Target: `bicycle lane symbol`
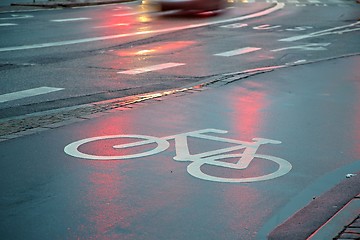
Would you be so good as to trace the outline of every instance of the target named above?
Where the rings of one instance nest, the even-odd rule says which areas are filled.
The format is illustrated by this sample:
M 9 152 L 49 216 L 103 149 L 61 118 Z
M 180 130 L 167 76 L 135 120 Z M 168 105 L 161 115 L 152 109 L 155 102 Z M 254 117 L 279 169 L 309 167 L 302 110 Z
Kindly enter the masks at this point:
M 78 158 L 92 160 L 124 160 L 149 156 L 162 152 L 168 149 L 170 145 L 169 140 L 174 140 L 175 145 L 175 155 L 172 160 L 183 162 L 190 162 L 187 168 L 187 172 L 194 177 L 205 180 L 217 182 L 232 183 L 239 183 L 263 181 L 273 179 L 285 175 L 291 170 L 292 166 L 289 162 L 281 158 L 268 155 L 257 154 L 256 152 L 261 145 L 270 144 L 280 144 L 280 141 L 263 138 L 252 138 L 253 142 L 248 142 L 211 135 L 208 133 L 217 134 L 224 134 L 228 131 L 216 129 L 205 129 L 163 137 L 157 137 L 142 135 L 112 135 L 93 137 L 80 140 L 70 143 L 64 148 L 64 152 L 69 155 Z M 113 146 L 114 149 L 124 149 L 151 144 L 156 144 L 155 148 L 142 152 L 125 155 L 108 156 L 88 154 L 80 151 L 79 147 L 85 144 L 102 140 L 115 139 L 118 138 L 139 139 L 139 141 Z M 264 175 L 249 177 L 234 178 L 214 176 L 208 174 L 201 169 L 203 165 L 210 165 L 215 167 L 219 167 L 227 169 L 246 170 L 255 158 L 270 161 L 278 165 L 278 168 L 273 172 Z M 232 146 L 196 154 L 191 154 L 189 149 L 188 142 L 189 137 L 209 140 L 233 144 L 236 146 Z M 239 159 L 235 163 L 222 160 L 233 158 Z M 243 150 L 243 153 L 231 153 L 238 150 Z

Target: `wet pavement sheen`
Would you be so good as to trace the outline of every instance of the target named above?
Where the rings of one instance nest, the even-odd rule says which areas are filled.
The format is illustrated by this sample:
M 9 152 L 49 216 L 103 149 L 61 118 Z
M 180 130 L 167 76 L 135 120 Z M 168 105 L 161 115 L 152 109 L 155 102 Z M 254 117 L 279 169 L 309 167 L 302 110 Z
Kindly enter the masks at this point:
M 356 130 L 359 123 L 359 110 L 357 104 L 360 99 L 359 71 L 358 67 L 359 57 L 344 58 L 277 70 L 224 85 L 172 96 L 162 99 L 135 104 L 131 108 L 114 111 L 103 116 L 23 137 L 0 142 L 1 173 L 0 232 L 4 238 L 15 239 L 88 239 L 261 239 L 262 228 L 270 219 L 277 218 L 279 224 L 285 216 L 277 215 L 283 206 L 295 199 L 310 186 L 329 173 L 335 173 L 331 182 L 340 182 L 345 176 L 336 174 L 337 170 L 358 162 L 360 132 Z M 202 175 L 231 179 L 247 179 L 272 174 L 287 161 L 292 168 L 275 178 L 236 183 L 220 182 Z M 95 141 L 86 142 L 74 150 L 64 152 L 64 148 L 74 142 L 90 138 Z M 314 197 L 302 194 L 296 206 L 299 210 Z M 255 138 L 271 139 L 275 142 L 256 146 L 252 143 L 260 140 Z M 315 190 L 319 195 L 331 187 L 326 182 L 320 182 L 321 189 Z M 189 133 L 206 129 L 217 129 L 200 134 L 189 137 Z M 70 156 L 75 150 L 86 153 L 83 158 Z M 237 169 L 223 166 L 235 166 L 241 156 L 241 163 L 250 162 Z M 247 150 L 232 148 L 240 144 L 245 145 Z M 101 161 L 95 158 L 90 156 L 103 156 Z M 106 158 L 116 155 L 121 156 L 116 159 Z M 288 217 L 295 212 L 285 212 Z M 280 163 L 273 159 L 284 159 Z M 120 135 L 116 137 L 95 137 Z M 117 144 L 123 148 L 114 149 Z

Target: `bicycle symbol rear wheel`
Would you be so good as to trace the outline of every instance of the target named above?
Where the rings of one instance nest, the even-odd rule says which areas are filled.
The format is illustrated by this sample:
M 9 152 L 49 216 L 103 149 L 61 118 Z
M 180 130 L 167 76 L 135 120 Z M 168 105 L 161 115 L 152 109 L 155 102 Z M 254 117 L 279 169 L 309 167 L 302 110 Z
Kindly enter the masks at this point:
M 160 138 L 150 136 L 140 135 L 107 135 L 109 136 L 104 136 L 88 138 L 77 141 L 69 144 L 64 148 L 64 152 L 69 155 L 74 157 L 92 160 L 121 160 L 141 157 L 148 156 L 161 152 L 165 150 L 169 147 L 169 143 L 165 140 Z M 131 143 L 119 145 L 115 148 L 125 148 L 149 144 L 153 143 L 157 145 L 155 148 L 143 152 L 125 155 L 113 155 L 109 156 L 105 155 L 98 155 L 88 154 L 80 151 L 79 148 L 82 145 L 92 142 L 102 140 L 113 139 L 118 138 L 129 138 L 142 139 L 138 142 Z
M 218 160 L 230 158 L 241 158 L 244 154 L 227 154 L 223 155 L 218 155 L 210 157 L 198 159 L 189 164 L 187 168 L 188 173 L 193 176 L 200 179 L 217 182 L 232 183 L 247 183 L 252 182 L 263 181 L 273 179 L 282 176 L 286 174 L 291 170 L 292 166 L 289 162 L 281 158 L 276 157 L 267 155 L 254 154 L 254 158 L 264 159 L 271 161 L 279 165 L 279 168 L 274 172 L 267 174 L 253 177 L 235 178 L 230 178 L 214 176 L 204 173 L 201 169 L 202 166 L 206 164 L 216 166 L 233 169 L 237 169 L 236 164 L 232 163 L 221 162 L 221 164 L 216 163 Z

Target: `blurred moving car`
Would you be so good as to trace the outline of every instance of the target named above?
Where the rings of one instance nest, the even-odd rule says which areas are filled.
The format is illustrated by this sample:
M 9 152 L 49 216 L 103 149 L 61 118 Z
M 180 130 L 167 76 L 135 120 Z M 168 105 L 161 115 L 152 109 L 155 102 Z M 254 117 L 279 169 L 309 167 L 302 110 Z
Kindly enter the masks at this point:
M 158 0 L 157 2 L 159 6 L 161 11 L 178 10 L 193 11 L 198 12 L 217 11 L 223 9 L 227 6 L 227 1 L 225 0 Z

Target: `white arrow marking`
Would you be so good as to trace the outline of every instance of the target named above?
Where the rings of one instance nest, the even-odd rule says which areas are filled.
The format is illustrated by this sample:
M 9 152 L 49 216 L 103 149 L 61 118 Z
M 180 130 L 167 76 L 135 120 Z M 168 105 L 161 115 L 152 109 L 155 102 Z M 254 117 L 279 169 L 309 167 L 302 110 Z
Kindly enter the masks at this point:
M 272 52 L 276 52 L 281 51 L 293 49 L 307 50 L 311 51 L 328 50 L 324 47 L 329 45 L 332 43 L 312 43 L 314 44 L 310 44 L 294 46 L 283 48 L 282 48 L 271 50 Z
M 360 24 L 360 21 L 358 21 L 352 24 L 346 25 L 328 29 L 321 31 L 315 32 L 308 34 L 291 37 L 278 40 L 278 41 L 282 41 L 289 42 L 300 40 L 308 38 L 316 37 L 333 34 L 340 34 L 348 32 L 356 31 L 360 30 L 360 28 L 356 28 L 350 29 L 347 28 L 354 27 L 355 27 Z

